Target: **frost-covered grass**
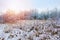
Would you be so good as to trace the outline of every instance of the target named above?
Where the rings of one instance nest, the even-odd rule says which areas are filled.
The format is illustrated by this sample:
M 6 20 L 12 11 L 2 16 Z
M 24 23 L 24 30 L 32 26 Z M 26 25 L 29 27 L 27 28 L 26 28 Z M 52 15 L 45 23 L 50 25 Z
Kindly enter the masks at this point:
M 41 21 L 43 20 L 20 20 L 22 21 L 18 21 L 18 22 L 13 24 L 9 24 L 5 23 L 6 24 L 0 24 L 0 40 L 60 40 L 60 26 L 58 21 L 56 24 L 56 21 L 49 20 L 43 21 L 45 20 Z

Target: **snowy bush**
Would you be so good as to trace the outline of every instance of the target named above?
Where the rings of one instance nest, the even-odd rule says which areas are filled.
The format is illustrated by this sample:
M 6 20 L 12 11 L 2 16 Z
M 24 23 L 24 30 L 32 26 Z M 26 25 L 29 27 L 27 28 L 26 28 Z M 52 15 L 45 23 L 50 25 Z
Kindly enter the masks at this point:
M 60 40 L 60 30 L 59 32 L 60 28 L 55 28 L 54 25 L 56 26 L 58 26 L 51 21 L 52 20 L 48 21 L 48 20 L 44 22 L 40 20 L 26 20 L 22 23 L 10 24 L 0 24 L 0 40 Z

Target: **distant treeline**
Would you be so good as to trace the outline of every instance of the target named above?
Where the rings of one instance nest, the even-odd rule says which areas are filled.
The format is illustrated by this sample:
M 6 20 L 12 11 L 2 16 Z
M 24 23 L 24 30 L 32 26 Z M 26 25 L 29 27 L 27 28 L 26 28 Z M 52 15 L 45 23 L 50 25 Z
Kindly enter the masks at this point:
M 26 19 L 28 19 L 27 17 L 29 17 L 30 20 L 36 19 L 35 20 L 47 20 L 47 19 L 57 19 L 60 18 L 60 10 L 58 10 L 56 7 L 55 9 L 52 10 L 43 11 L 39 13 L 37 10 L 33 10 L 30 12 L 29 16 L 26 17 Z M 30 16 L 30 17 L 29 17 Z
M 36 10 L 25 11 L 18 13 L 20 14 L 15 15 L 15 14 L 16 13 L 12 12 L 9 11 L 2 15 L 0 15 L 0 21 L 7 22 L 14 22 L 18 20 L 45 20 L 52 19 L 56 20 L 54 19 L 59 19 L 60 17 L 60 10 L 59 10 L 56 8 L 52 10 L 43 11 L 39 13 L 38 10 L 34 9 Z

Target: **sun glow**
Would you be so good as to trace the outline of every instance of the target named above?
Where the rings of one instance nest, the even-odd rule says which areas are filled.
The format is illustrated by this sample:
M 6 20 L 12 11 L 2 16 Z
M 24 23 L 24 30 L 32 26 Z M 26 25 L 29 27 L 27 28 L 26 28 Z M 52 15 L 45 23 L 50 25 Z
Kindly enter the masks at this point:
M 19 8 L 22 8 L 18 6 L 22 3 L 20 3 L 16 0 L 15 1 L 13 0 L 11 1 L 10 2 L 8 5 L 7 9 L 14 10 L 16 12 L 20 11 L 19 10 Z
M 7 0 L 5 4 L 5 11 L 9 9 L 15 11 L 17 13 L 24 10 L 32 8 L 31 7 L 31 5 L 30 5 L 28 0 Z M 3 10 L 4 10 L 4 9 L 3 8 Z

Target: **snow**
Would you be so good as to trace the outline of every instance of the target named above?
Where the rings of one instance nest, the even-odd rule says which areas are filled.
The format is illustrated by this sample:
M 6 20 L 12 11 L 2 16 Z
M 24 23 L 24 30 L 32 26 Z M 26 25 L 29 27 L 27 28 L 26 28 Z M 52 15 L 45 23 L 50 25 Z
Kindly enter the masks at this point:
M 45 21 L 47 22 L 42 22 L 38 20 L 33 21 L 35 20 L 30 20 L 28 21 L 27 19 L 26 21 L 22 23 L 10 24 L 0 24 L 0 40 L 60 40 L 60 30 L 59 32 L 58 28 L 54 28 L 54 26 L 52 22 L 50 21 L 52 20 Z M 54 22 L 55 26 L 57 25 L 55 24 Z M 35 23 L 34 24 L 34 22 L 35 22 Z M 38 23 L 37 24 L 37 22 L 38 22 Z M 41 23 L 40 24 L 40 22 L 41 22 Z M 60 29 L 60 28 L 59 27 L 59 29 Z

